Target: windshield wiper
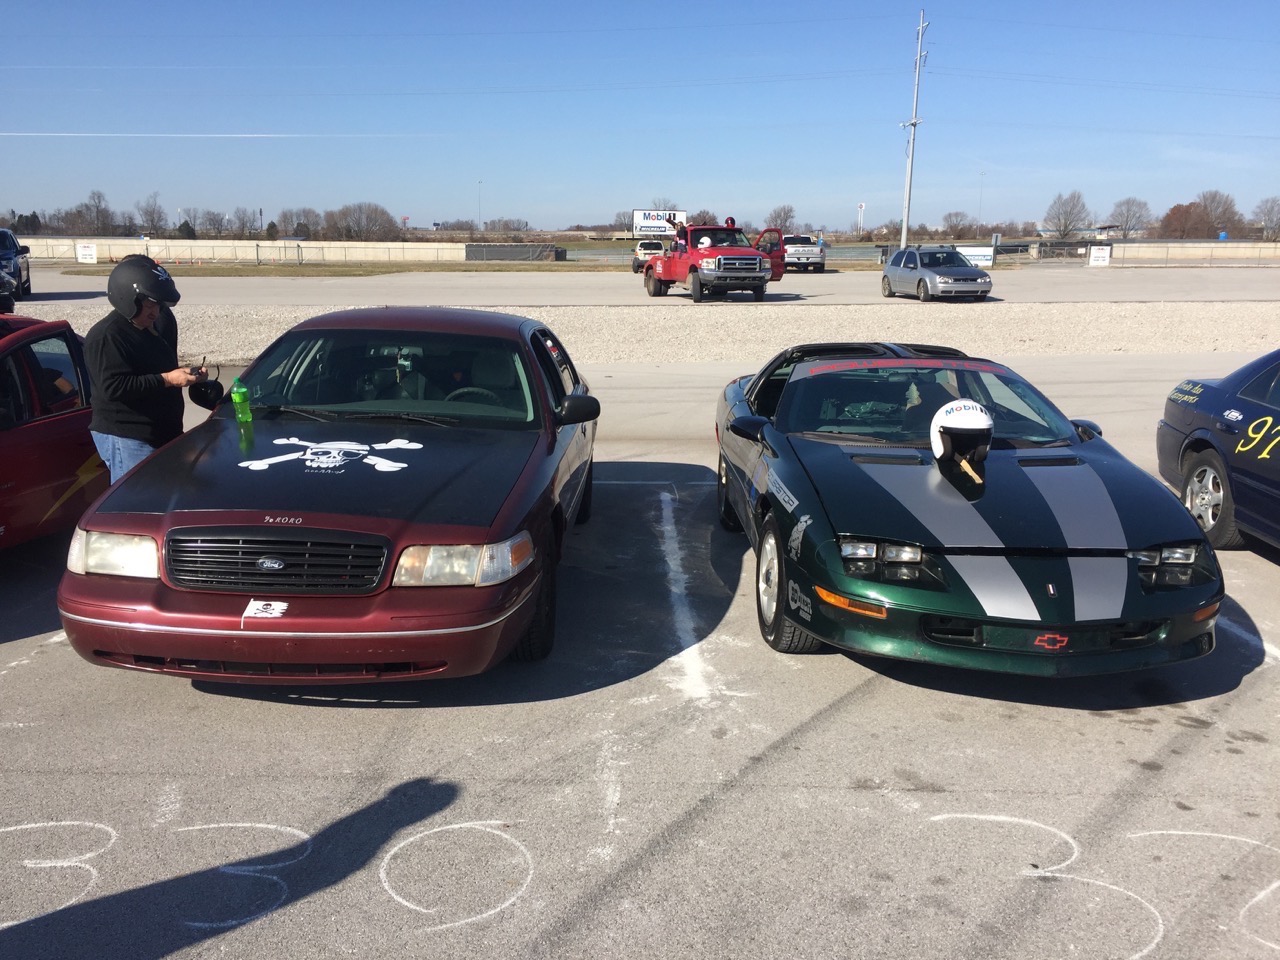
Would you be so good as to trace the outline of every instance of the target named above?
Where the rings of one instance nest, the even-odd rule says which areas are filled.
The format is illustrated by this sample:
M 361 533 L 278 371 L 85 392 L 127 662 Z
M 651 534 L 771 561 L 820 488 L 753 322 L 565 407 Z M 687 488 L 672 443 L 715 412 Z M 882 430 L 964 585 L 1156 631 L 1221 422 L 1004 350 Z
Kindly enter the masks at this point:
M 448 426 L 455 425 L 459 422 L 458 418 L 431 416 L 408 412 L 366 412 L 345 414 L 342 419 L 351 420 L 391 419 L 398 420 L 403 420 L 441 426 Z
M 327 411 L 322 411 L 309 408 L 287 405 L 271 404 L 253 405 L 253 409 L 265 410 L 268 414 L 279 414 L 284 413 L 295 414 L 323 422 L 327 422 L 337 419 L 335 415 Z

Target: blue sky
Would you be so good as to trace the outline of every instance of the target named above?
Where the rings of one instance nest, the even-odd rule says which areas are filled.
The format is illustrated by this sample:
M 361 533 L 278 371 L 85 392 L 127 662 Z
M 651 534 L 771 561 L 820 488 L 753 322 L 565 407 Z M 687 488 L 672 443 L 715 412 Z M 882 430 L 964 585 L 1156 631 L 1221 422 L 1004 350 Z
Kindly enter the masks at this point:
M 1156 215 L 1209 189 L 1230 193 L 1246 217 L 1260 199 L 1280 194 L 1280 3 L 1120 0 L 1044 4 L 974 0 L 789 3 L 767 0 L 585 2 L 229 0 L 214 3 L 42 0 L 12 9 L 3 74 L 8 95 L 0 135 L 7 160 L 0 209 L 27 212 L 74 206 L 99 189 L 113 208 L 128 210 L 155 191 L 172 218 L 180 208 L 262 208 L 268 220 L 285 207 L 329 208 L 370 200 L 417 226 L 444 219 L 511 217 L 545 229 L 602 221 L 661 197 L 758 223 L 778 204 L 794 205 L 798 219 L 835 230 L 856 223 L 859 201 L 868 227 L 902 215 L 917 24 L 922 8 L 927 22 L 910 220 L 935 224 L 955 209 L 987 221 L 1040 219 L 1055 194 L 1079 189 L 1100 218 L 1127 195 L 1146 200 Z

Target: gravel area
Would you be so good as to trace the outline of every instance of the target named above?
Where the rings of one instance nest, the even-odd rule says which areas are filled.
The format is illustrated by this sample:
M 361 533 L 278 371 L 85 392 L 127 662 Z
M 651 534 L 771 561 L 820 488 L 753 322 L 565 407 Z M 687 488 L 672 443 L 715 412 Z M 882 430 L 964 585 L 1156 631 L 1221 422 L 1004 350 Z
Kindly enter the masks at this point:
M 510 308 L 514 312 L 547 322 L 580 363 L 741 361 L 756 364 L 789 344 L 805 342 L 876 340 L 947 344 L 979 356 L 1133 353 L 1265 352 L 1280 343 L 1280 305 L 1275 302 L 1185 303 L 904 303 L 841 306 L 724 302 L 696 304 L 674 298 L 670 302 L 628 306 Z M 178 306 L 182 360 L 234 363 L 251 359 L 276 336 L 303 318 L 346 307 Z M 82 334 L 102 315 L 102 304 L 20 303 L 17 312 L 45 319 L 67 319 Z

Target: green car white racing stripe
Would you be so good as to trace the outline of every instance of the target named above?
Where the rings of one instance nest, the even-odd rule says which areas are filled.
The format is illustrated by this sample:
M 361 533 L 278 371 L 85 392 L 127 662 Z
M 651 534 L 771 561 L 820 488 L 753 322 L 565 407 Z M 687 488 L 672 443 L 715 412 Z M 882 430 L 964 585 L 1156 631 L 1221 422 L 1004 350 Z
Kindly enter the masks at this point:
M 1042 618 L 1025 585 L 1004 556 L 953 556 L 946 557 L 950 564 L 976 598 L 986 615 L 993 618 L 1039 622 Z
M 874 464 L 862 464 L 863 471 L 897 500 L 942 543 L 974 547 L 1004 547 L 1003 543 L 971 503 L 934 469 Z M 946 558 L 990 618 L 1039 621 L 1041 617 L 1035 603 L 1024 584 L 1005 557 L 997 556 L 950 556 Z
M 1048 505 L 1062 532 L 1068 548 L 1110 549 L 1125 550 L 1127 544 L 1122 524 L 1105 483 L 1091 466 L 1081 463 L 1068 466 L 1027 466 L 1024 470 Z
M 1025 471 L 1048 505 L 1062 532 L 1068 548 L 1084 548 L 1123 550 L 1128 546 L 1118 512 L 1104 482 L 1089 464 L 1074 464 L 1069 466 L 1026 467 Z M 1074 597 L 1075 620 L 1083 621 L 1115 619 L 1122 616 L 1129 575 L 1128 561 L 1122 557 L 1072 557 L 1069 561 Z
M 865 463 L 861 465 L 862 471 L 881 486 L 936 537 L 941 544 L 971 547 L 1003 547 L 1004 543 L 971 503 L 934 468 Z
M 1129 561 L 1123 557 L 1071 557 L 1069 561 L 1075 602 L 1075 617 L 1077 621 L 1112 620 L 1122 617 L 1129 575 Z

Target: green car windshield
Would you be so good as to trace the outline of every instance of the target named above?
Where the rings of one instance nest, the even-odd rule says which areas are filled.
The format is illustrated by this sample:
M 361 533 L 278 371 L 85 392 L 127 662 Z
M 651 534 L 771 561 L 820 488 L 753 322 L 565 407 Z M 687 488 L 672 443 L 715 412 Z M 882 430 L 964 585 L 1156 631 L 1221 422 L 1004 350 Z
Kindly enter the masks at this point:
M 795 366 L 777 406 L 775 425 L 785 433 L 819 434 L 849 440 L 899 446 L 928 447 L 930 425 L 937 410 L 956 399 L 975 400 L 987 409 L 994 421 L 993 446 L 1036 446 L 1071 443 L 1078 437 L 1072 424 L 1049 400 L 1008 369 L 987 361 L 953 359 L 923 360 L 880 359 L 874 360 L 819 360 Z

